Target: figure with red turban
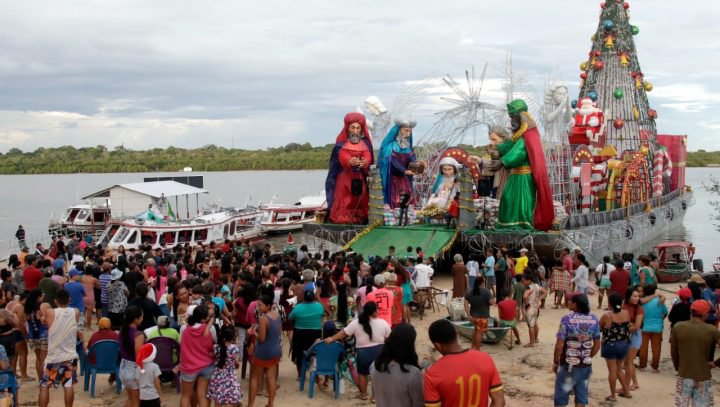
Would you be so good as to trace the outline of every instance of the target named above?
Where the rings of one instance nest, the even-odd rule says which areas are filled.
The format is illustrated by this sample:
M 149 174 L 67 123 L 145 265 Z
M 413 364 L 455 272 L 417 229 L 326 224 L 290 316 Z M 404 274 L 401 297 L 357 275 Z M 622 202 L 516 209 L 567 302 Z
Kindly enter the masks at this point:
M 329 162 L 329 170 L 325 185 L 328 208 L 327 220 L 332 223 L 341 224 L 366 224 L 368 217 L 369 192 L 367 183 L 368 175 L 368 170 L 374 159 L 371 137 L 367 127 L 365 116 L 361 113 L 352 112 L 345 115 L 343 128 L 337 137 Z

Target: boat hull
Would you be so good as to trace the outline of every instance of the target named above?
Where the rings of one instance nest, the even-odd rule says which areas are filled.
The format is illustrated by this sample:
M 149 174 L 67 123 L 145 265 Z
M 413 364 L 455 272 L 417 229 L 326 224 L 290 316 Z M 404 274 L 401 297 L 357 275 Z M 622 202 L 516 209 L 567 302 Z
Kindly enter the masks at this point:
M 493 327 L 494 319 L 490 318 L 489 324 L 491 325 L 483 336 L 482 342 L 489 344 L 496 344 L 501 342 L 505 337 L 510 329 L 509 327 Z M 465 338 L 472 340 L 474 330 L 474 326 L 472 322 L 464 320 L 460 321 L 453 321 L 449 316 L 445 318 L 452 323 L 458 333 Z
M 683 282 L 687 280 L 690 274 L 687 269 L 679 270 L 663 270 L 661 269 L 656 272 L 658 283 L 674 283 Z
M 252 242 L 264 239 L 264 231 L 257 222 L 260 213 L 224 212 L 196 218 L 187 222 L 174 222 L 164 223 L 131 221 L 119 222 L 110 226 L 118 229 L 109 238 L 108 247 L 115 249 L 121 246 L 127 249 L 150 245 L 154 248 L 168 249 L 180 245 L 186 245 L 193 247 L 201 244 L 222 243 L 226 240 Z

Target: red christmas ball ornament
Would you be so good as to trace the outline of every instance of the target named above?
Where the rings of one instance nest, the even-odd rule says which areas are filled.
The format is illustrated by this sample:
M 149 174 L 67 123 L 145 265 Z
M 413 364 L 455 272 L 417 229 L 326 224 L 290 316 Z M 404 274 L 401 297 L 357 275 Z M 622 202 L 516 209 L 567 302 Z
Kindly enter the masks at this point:
M 624 125 L 624 120 L 619 118 L 618 118 L 614 120 L 613 125 L 615 129 L 621 129 Z
M 588 76 L 586 72 L 582 72 L 580 75 L 581 79 L 583 79 L 583 80 L 587 78 L 587 76 Z
M 648 117 L 653 118 L 651 119 L 655 119 L 657 118 L 657 114 L 656 110 L 652 109 L 648 109 Z
M 602 70 L 604 67 L 604 62 L 602 61 L 596 61 L 594 65 L 594 69 L 600 71 L 598 70 Z
M 603 9 L 605 9 L 606 5 L 606 3 L 605 2 L 601 2 L 600 4 L 600 8 Z
M 593 51 L 595 52 L 593 53 L 595 57 L 599 57 L 601 54 L 602 53 L 598 50 L 595 50 L 597 51 Z
M 637 76 L 637 72 L 630 72 L 630 76 L 633 78 L 635 78 Z
M 625 10 L 629 9 L 630 6 L 629 3 L 625 2 L 623 5 L 624 9 L 627 9 Z

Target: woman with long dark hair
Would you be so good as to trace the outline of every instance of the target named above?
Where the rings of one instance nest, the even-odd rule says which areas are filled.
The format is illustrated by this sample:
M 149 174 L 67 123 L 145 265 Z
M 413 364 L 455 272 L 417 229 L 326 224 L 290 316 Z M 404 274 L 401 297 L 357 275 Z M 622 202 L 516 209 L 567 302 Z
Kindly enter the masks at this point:
M 252 361 L 254 368 L 251 373 L 250 387 L 249 406 L 253 406 L 254 402 L 261 380 L 265 375 L 268 392 L 268 407 L 272 407 L 275 396 L 278 371 L 278 367 L 282 353 L 281 342 L 281 326 L 282 320 L 279 313 L 273 306 L 273 297 L 264 295 L 260 299 L 258 306 L 260 313 L 258 324 L 256 345 Z
M 423 376 L 418 364 L 418 356 L 415 349 L 416 332 L 412 325 L 404 323 L 393 328 L 382 349 L 370 369 L 374 397 L 378 406 L 417 407 L 424 407 Z
M 281 290 L 280 297 L 278 303 L 280 307 L 282 307 L 286 316 L 290 314 L 292 310 L 292 306 L 290 303 L 290 299 L 294 297 L 294 296 L 290 288 L 291 286 L 291 280 L 288 278 L 283 278 L 280 283 L 281 283 Z M 286 319 L 282 324 L 282 331 L 286 333 L 288 337 L 289 342 L 292 342 L 293 322 Z
M 341 329 L 347 325 L 348 321 L 352 316 L 352 309 L 351 304 L 353 303 L 352 299 L 347 292 L 347 287 L 345 283 L 339 283 L 337 286 L 337 294 L 330 299 L 329 306 L 330 315 L 329 319 L 335 322 L 336 328 Z
M 121 326 L 119 335 L 120 341 L 120 350 L 121 360 L 120 364 L 119 377 L 123 385 L 127 391 L 126 407 L 138 407 L 140 404 L 140 395 L 138 375 L 139 375 L 136 362 L 136 356 L 145 342 L 145 338 L 143 332 L 137 329 L 142 321 L 143 317 L 142 309 L 138 306 L 132 305 L 125 310 L 125 317 Z
M 639 384 L 637 378 L 635 364 L 634 364 L 636 356 L 642 344 L 642 335 L 641 330 L 644 317 L 644 310 L 640 302 L 642 295 L 641 289 L 638 285 L 627 289 L 623 305 L 623 309 L 628 311 L 629 319 L 631 324 L 629 328 L 630 338 L 630 345 L 624 362 L 625 374 L 629 390 L 635 390 L 639 389 Z
M 363 312 L 346 327 L 331 337 L 324 340 L 328 344 L 338 340 L 341 340 L 349 336 L 354 336 L 356 340 L 358 383 L 360 394 L 358 397 L 362 400 L 368 400 L 367 390 L 368 376 L 370 373 L 370 366 L 379 354 L 383 347 L 386 338 L 390 335 L 391 331 L 390 325 L 383 318 L 378 318 L 377 313 L 378 308 L 376 302 L 367 302 L 363 308 Z
M 332 279 L 331 272 L 325 268 L 322 272 L 322 277 L 319 285 L 320 285 L 319 299 L 320 303 L 327 307 L 329 303 L 331 297 L 336 294 L 336 284 Z
M 44 300 L 43 292 L 39 287 L 31 290 L 25 302 L 23 309 L 25 318 L 27 325 L 27 341 L 30 349 L 34 351 L 36 356 L 36 360 L 35 365 L 38 379 L 42 377 L 44 365 L 44 361 L 47 354 L 48 338 L 48 328 L 44 322 L 40 312 L 40 306 Z
M 631 324 L 629 314 L 627 310 L 622 308 L 623 299 L 618 293 L 611 293 L 608 300 L 611 311 L 606 312 L 600 319 L 600 324 L 602 332 L 602 340 L 601 355 L 606 361 L 608 369 L 608 380 L 611 394 L 604 400 L 613 402 L 617 401 L 616 394 L 616 382 L 619 380 L 622 387 L 621 397 L 631 398 L 627 377 L 623 371 L 623 367 L 630 345 L 630 328 Z

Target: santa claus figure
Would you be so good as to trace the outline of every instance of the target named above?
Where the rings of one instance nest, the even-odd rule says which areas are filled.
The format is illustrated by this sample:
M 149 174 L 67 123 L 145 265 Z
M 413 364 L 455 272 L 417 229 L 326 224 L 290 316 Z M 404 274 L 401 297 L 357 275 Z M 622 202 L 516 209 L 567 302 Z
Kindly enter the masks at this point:
M 594 147 L 603 147 L 605 143 L 604 129 L 605 125 L 604 114 L 599 108 L 595 106 L 590 98 L 585 97 L 580 99 L 578 108 L 574 119 L 574 123 L 569 140 L 570 144 L 575 145 L 591 145 Z

